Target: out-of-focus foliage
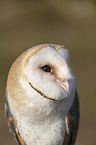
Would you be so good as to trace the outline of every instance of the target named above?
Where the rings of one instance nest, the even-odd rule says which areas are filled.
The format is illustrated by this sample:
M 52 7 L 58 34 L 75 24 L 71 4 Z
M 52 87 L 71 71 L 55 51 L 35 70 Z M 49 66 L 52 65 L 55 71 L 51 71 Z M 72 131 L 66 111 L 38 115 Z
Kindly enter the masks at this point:
M 0 112 L 0 145 L 16 145 L 15 141 L 13 140 L 13 136 L 9 133 L 6 121 L 4 114 L 4 94 L 6 86 L 7 75 L 10 67 L 14 60 L 23 52 L 28 48 L 32 46 L 44 43 L 48 43 L 65 44 L 66 47 L 69 48 L 71 57 L 70 62 L 75 73 L 78 86 L 79 90 L 81 114 L 79 133 L 77 138 L 76 145 L 91 145 L 89 144 L 96 145 L 95 131 L 96 133 L 96 109 L 95 105 L 96 99 L 96 81 L 95 77 L 96 73 L 96 4 L 95 0 L 36 0 L 0 0 Z

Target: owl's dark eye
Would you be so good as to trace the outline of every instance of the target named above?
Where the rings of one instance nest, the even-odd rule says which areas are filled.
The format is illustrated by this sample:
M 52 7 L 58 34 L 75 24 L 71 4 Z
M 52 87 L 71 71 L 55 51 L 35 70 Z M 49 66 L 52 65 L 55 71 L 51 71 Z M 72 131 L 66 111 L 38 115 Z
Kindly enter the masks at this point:
M 41 67 L 42 70 L 46 72 L 51 72 L 51 70 L 50 66 L 46 65 L 45 65 Z

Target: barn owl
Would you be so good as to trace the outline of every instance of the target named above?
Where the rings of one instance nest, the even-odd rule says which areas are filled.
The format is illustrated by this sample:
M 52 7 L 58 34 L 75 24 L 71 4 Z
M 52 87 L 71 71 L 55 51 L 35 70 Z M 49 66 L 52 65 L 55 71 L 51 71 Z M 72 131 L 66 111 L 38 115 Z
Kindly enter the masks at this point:
M 79 99 L 77 90 L 75 77 L 73 72 L 69 65 L 69 51 L 65 47 L 61 45 L 49 44 L 43 44 L 36 46 L 29 49 L 22 54 L 16 59 L 11 68 L 8 75 L 6 91 L 5 98 L 5 110 L 8 123 L 10 130 L 14 135 L 19 145 L 74 145 L 78 129 L 79 123 Z

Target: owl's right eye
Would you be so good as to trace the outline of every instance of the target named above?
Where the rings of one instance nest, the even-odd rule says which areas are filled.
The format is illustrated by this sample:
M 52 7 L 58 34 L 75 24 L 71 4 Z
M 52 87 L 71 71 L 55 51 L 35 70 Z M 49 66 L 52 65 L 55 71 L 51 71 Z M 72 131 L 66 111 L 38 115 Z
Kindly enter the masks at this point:
M 45 65 L 41 67 L 42 70 L 46 72 L 51 72 L 51 69 L 49 65 Z

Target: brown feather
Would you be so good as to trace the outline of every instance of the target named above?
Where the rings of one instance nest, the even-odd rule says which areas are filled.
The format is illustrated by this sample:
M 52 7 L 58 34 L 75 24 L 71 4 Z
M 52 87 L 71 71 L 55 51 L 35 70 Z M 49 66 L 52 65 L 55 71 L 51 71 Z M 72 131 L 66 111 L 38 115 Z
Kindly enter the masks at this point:
M 18 130 L 17 132 L 17 126 L 16 128 L 17 124 L 16 119 L 12 116 L 9 106 L 7 98 L 7 92 L 6 90 L 5 99 L 5 114 L 7 118 L 8 126 L 10 131 L 14 136 L 18 143 L 18 145 L 26 145 L 24 141 L 19 134 Z
M 69 131 L 68 133 L 67 128 L 66 129 L 65 137 L 63 145 L 74 145 L 75 143 L 76 138 L 79 126 L 80 113 L 79 109 L 80 111 L 79 104 L 79 99 L 77 91 L 76 90 L 74 100 L 72 105 L 67 115 L 67 116 L 66 120 L 67 118 L 67 123 L 69 124 L 67 124 Z

